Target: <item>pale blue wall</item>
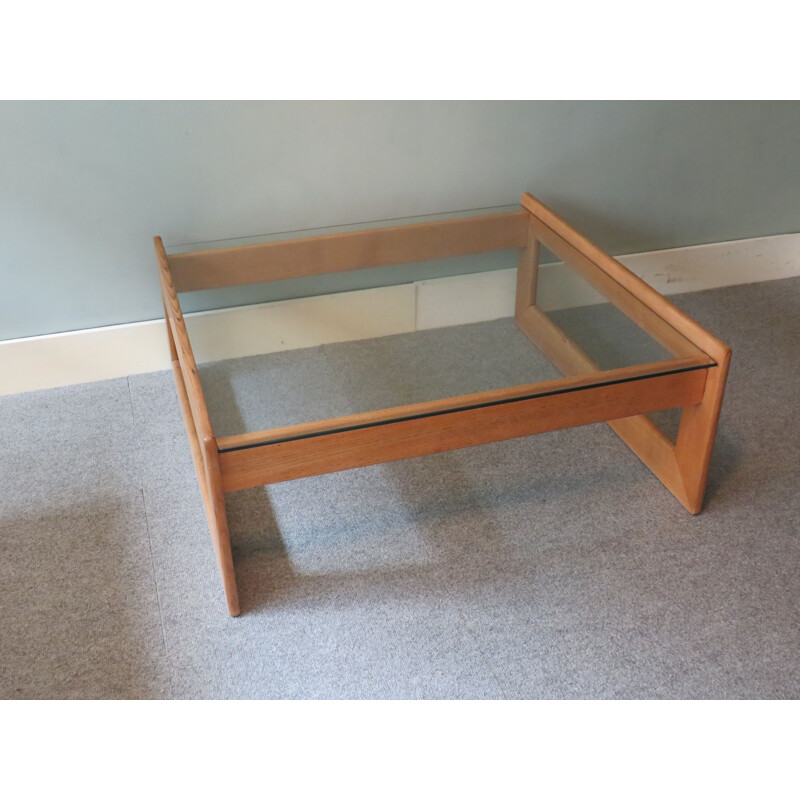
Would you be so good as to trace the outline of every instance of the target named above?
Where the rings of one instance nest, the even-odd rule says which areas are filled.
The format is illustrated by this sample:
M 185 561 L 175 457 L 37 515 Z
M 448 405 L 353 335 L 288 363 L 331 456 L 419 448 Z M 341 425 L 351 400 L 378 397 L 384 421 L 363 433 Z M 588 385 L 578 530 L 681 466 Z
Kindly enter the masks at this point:
M 523 191 L 531 191 L 612 253 L 633 252 L 800 230 L 800 102 L 556 102 L 0 102 L 0 339 L 157 318 L 161 311 L 150 237 L 160 233 L 168 244 L 199 241 L 517 202 Z M 232 301 L 247 302 L 404 281 L 441 272 L 441 264 L 428 269 L 397 267 L 247 289 Z M 231 301 L 214 295 L 201 298 L 205 308 Z

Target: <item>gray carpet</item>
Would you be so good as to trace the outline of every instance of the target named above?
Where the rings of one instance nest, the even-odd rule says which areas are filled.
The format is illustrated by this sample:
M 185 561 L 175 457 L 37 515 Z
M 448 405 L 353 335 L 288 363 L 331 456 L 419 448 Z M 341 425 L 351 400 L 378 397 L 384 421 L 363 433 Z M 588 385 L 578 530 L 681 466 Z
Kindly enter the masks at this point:
M 800 428 L 796 420 L 800 390 L 800 278 L 679 296 L 675 302 L 732 345 L 734 356 L 703 514 L 692 518 L 604 425 L 596 425 L 235 493 L 227 496 L 243 616 L 227 617 L 170 372 L 0 398 L 0 697 L 15 698 L 790 698 L 800 697 L 800 493 Z M 556 376 L 507 320 L 233 361 L 200 367 L 213 419 L 221 435 Z M 610 344 L 569 331 L 608 355 Z M 674 427 L 674 415 L 661 415 L 662 424 Z

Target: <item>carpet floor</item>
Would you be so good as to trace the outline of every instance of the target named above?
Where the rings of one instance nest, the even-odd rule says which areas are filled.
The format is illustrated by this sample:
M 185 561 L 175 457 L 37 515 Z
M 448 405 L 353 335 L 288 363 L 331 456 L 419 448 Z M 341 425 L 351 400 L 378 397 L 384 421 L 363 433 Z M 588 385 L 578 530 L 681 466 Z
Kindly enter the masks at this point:
M 594 425 L 233 493 L 226 497 L 243 615 L 233 620 L 227 614 L 170 371 L 0 398 L 0 698 L 799 698 L 800 679 L 800 278 L 679 295 L 673 301 L 733 347 L 733 360 L 702 514 L 690 516 L 605 425 Z M 219 436 L 557 376 L 508 319 L 474 325 L 227 361 L 200 367 L 212 419 Z M 582 313 L 570 334 L 609 355 L 610 345 L 591 337 L 595 310 Z M 663 414 L 658 421 L 674 431 L 676 415 Z

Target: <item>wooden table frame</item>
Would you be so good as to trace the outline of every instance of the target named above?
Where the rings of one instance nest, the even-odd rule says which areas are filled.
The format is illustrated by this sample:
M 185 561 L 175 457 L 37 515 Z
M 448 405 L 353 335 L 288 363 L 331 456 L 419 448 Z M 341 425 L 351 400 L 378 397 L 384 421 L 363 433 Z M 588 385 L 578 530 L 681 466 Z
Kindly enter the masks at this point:
M 692 514 L 700 512 L 730 359 L 730 349 L 618 262 L 599 249 L 528 193 L 524 194 L 519 211 L 168 255 L 159 236 L 154 239 L 175 382 L 230 615 L 240 612 L 224 499 L 225 492 L 592 423 L 605 421 Z M 519 327 L 565 377 L 557 380 L 496 390 L 218 439 L 214 434 L 177 293 L 513 248 L 522 248 L 517 275 L 515 318 Z M 539 243 L 543 244 L 674 355 L 672 359 L 656 363 L 601 371 L 536 305 Z M 671 442 L 644 414 L 671 408 L 683 409 L 676 443 Z

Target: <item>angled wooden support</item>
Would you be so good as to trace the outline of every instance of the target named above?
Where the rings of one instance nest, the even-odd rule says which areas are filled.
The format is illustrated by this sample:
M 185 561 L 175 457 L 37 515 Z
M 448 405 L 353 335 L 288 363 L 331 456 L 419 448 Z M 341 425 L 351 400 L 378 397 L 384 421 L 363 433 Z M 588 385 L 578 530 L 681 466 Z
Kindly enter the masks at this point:
M 521 254 L 517 271 L 517 276 L 515 302 L 515 316 L 519 317 L 528 308 L 536 304 L 538 282 L 539 264 L 539 243 L 534 234 L 533 228 L 529 223 L 527 231 L 526 245 Z
M 730 348 L 703 329 L 618 262 L 598 249 L 528 194 L 524 195 L 523 206 L 531 213 L 529 243 L 519 262 L 515 319 L 518 326 L 562 374 L 570 377 L 597 373 L 601 369 L 535 305 L 537 272 L 529 268 L 537 247 L 530 241 L 540 235 L 544 243 L 583 275 L 612 302 L 652 336 L 678 356 L 672 368 L 705 367 L 706 378 L 700 402 L 683 406 L 677 442 L 673 443 L 644 414 L 608 421 L 609 425 L 691 514 L 698 514 L 702 508 L 709 466 L 731 355 Z
M 713 445 L 715 439 L 730 362 L 731 349 L 725 346 L 717 356 L 717 365 L 709 369 L 703 399 L 699 404 L 683 407 L 675 451 L 676 463 L 683 482 L 685 497 L 684 504 L 691 513 L 696 514 L 701 511 L 704 497 Z
M 219 454 L 183 317 L 171 277 L 165 252 L 160 237 L 155 237 L 155 246 L 159 264 L 159 272 L 174 379 L 194 465 L 202 495 L 211 533 L 212 543 L 223 584 L 228 610 L 231 616 L 239 616 L 240 610 L 219 463 Z

